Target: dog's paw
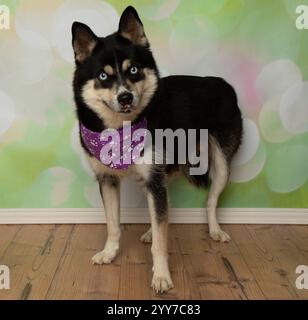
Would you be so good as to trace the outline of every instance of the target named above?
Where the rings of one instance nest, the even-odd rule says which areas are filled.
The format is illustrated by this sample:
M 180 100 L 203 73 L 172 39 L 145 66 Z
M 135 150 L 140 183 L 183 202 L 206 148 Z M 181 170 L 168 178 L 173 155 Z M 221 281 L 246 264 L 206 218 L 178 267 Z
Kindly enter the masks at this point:
M 152 241 L 152 234 L 151 230 L 148 230 L 147 232 L 143 234 L 140 238 L 140 241 L 144 243 L 151 243 Z
M 151 286 L 156 293 L 162 293 L 166 292 L 174 287 L 172 280 L 170 276 L 156 276 L 154 275 L 153 277 Z
M 92 257 L 92 264 L 107 264 L 111 263 L 116 256 L 117 251 L 115 251 L 104 250 L 99 252 Z
M 215 241 L 225 242 L 229 242 L 231 239 L 229 235 L 225 232 L 223 230 L 219 229 L 220 230 L 211 231 L 210 233 L 210 237 Z

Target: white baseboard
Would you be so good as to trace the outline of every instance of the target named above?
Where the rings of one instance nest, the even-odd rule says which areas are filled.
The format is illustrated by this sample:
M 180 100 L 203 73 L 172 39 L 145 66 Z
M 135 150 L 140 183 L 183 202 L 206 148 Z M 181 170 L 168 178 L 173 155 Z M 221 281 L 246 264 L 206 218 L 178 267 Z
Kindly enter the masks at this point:
M 106 222 L 104 213 L 102 208 L 87 208 L 81 209 L 77 208 L 49 209 L 44 208 L 40 209 L 26 209 L 0 209 L 0 224 L 93 224 Z M 233 224 L 308 224 L 308 208 L 302 209 L 288 209 L 258 208 L 226 208 L 217 210 L 220 223 Z M 170 210 L 170 217 L 169 221 L 172 223 L 190 223 L 194 224 L 207 222 L 205 208 L 175 208 Z M 121 210 L 121 223 L 149 223 L 149 214 L 147 209 L 137 208 L 125 208 Z

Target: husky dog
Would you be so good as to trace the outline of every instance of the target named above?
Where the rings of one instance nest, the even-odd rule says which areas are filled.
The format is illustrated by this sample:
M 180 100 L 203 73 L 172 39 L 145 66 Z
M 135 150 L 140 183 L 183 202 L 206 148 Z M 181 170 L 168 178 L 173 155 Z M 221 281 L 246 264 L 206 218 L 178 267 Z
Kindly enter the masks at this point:
M 120 19 L 118 31 L 106 37 L 99 37 L 85 24 L 74 22 L 72 26 L 72 43 L 75 57 L 76 69 L 74 74 L 73 87 L 77 114 L 80 125 L 81 142 L 91 166 L 97 178 L 106 214 L 108 236 L 104 249 L 92 258 L 92 262 L 96 264 L 110 263 L 118 252 L 121 232 L 120 225 L 120 179 L 131 174 L 135 175 L 143 187 L 147 196 L 152 228 L 141 237 L 142 242 L 152 242 L 153 270 L 152 288 L 157 292 L 167 292 L 173 285 L 168 264 L 167 235 L 168 219 L 167 178 L 172 171 L 182 171 L 192 183 L 199 187 L 206 186 L 209 179 L 209 192 L 206 205 L 210 237 L 216 241 L 230 241 L 229 236 L 219 226 L 216 215 L 216 209 L 219 196 L 227 184 L 231 159 L 238 149 L 241 142 L 242 132 L 242 119 L 234 89 L 224 80 L 216 77 L 172 76 L 161 78 L 141 21 L 135 9 L 129 5 L 124 11 Z M 188 174 L 189 162 L 185 165 L 177 163 L 173 164 L 133 164 L 128 167 L 114 167 L 102 163 L 96 153 L 96 149 L 91 147 L 91 143 L 97 146 L 98 140 L 94 140 L 106 129 L 123 130 L 123 121 L 128 121 L 137 126 L 141 123 L 152 133 L 157 129 L 208 129 L 208 170 L 206 174 L 192 176 Z

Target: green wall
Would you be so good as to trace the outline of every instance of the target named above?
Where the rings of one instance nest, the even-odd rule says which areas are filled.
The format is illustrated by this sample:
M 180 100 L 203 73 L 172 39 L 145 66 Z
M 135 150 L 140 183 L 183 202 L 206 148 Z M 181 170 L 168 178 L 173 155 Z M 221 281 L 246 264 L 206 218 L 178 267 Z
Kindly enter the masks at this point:
M 244 143 L 232 166 L 231 183 L 221 198 L 220 207 L 259 207 L 278 208 L 282 207 L 307 208 L 308 202 L 308 30 L 297 30 L 295 22 L 297 18 L 295 11 L 298 4 L 308 4 L 307 0 L 228 0 L 188 1 L 184 0 L 122 1 L 77 0 L 71 1 L 58 0 L 49 2 L 36 0 L 0 1 L 0 4 L 8 5 L 11 13 L 10 30 L 0 30 L 0 208 L 69 207 L 97 207 L 101 205 L 97 187 L 79 145 L 72 98 L 71 83 L 73 68 L 73 57 L 71 48 L 70 29 L 72 21 L 77 20 L 87 23 L 98 35 L 105 35 L 116 30 L 121 11 L 130 4 L 136 7 L 144 23 L 146 32 L 159 66 L 163 75 L 176 74 L 217 75 L 226 78 L 237 90 L 241 108 L 245 119 L 244 126 L 245 130 Z M 205 191 L 195 189 L 181 179 L 176 179 L 170 185 L 171 207 L 204 207 Z M 146 205 L 143 195 L 132 181 L 126 181 L 123 186 L 122 207 L 142 207 Z

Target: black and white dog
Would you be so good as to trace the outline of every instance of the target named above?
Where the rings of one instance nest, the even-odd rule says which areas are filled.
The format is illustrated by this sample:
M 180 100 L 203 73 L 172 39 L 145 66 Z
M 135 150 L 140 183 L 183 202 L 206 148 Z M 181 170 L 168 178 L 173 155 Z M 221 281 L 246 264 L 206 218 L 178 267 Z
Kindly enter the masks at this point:
M 216 209 L 219 196 L 227 184 L 231 159 L 238 149 L 241 142 L 242 132 L 242 119 L 234 89 L 220 77 L 172 76 L 161 78 L 150 48 L 148 40 L 144 32 L 143 25 L 134 7 L 128 7 L 121 15 L 118 31 L 104 38 L 96 36 L 87 25 L 74 21 L 72 28 L 72 41 L 75 57 L 76 67 L 73 84 L 74 95 L 80 127 L 81 142 L 97 178 L 104 205 L 107 223 L 108 237 L 104 249 L 93 257 L 92 261 L 97 264 L 110 263 L 115 257 L 118 251 L 121 232 L 119 218 L 120 214 L 120 178 L 133 173 L 145 189 L 151 220 L 151 229 L 140 238 L 142 242 L 152 242 L 153 268 L 152 288 L 157 292 L 164 292 L 173 287 L 168 264 L 167 238 L 168 218 L 167 177 L 173 171 L 182 171 L 192 183 L 198 186 L 206 186 L 209 177 L 210 187 L 206 206 L 210 236 L 217 241 L 230 241 L 229 237 L 219 226 L 216 216 Z M 146 128 L 151 132 L 157 129 L 208 129 L 208 143 L 209 165 L 208 174 L 192 176 L 188 174 L 189 161 L 185 164 L 133 164 L 127 168 L 114 168 L 102 163 L 91 148 L 91 137 L 107 129 L 120 130 L 123 126 L 123 121 L 130 121 L 133 125 L 138 123 L 146 118 Z

